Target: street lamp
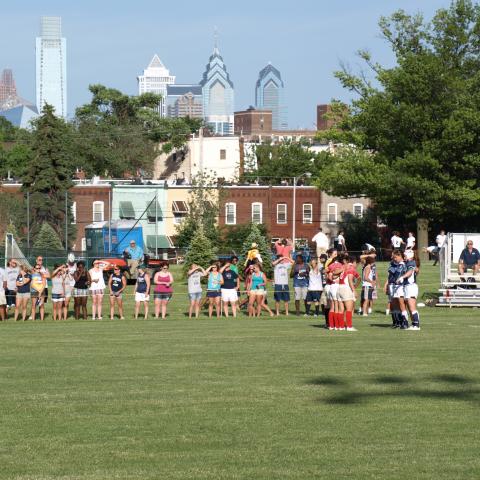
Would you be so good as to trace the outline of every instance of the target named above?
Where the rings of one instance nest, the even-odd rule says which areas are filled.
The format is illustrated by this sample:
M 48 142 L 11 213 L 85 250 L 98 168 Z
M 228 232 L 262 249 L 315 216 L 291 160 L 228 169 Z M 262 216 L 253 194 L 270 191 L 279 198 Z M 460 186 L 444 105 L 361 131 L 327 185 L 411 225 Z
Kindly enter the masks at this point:
M 293 250 L 297 249 L 296 248 L 296 238 L 295 240 L 296 232 L 296 188 L 298 180 L 304 177 L 308 178 L 312 177 L 310 172 L 305 172 L 305 173 L 297 177 L 293 177 L 293 203 L 292 226 L 292 234 Z

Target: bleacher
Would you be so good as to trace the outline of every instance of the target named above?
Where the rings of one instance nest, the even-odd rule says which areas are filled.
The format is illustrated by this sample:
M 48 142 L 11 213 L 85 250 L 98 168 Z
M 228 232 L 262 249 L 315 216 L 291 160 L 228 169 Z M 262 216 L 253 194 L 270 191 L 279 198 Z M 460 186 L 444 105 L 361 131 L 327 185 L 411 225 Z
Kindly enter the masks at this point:
M 441 288 L 439 289 L 440 295 L 438 301 L 437 306 L 452 307 L 456 306 L 461 307 L 480 307 L 480 273 L 474 274 L 470 271 L 460 275 L 458 271 L 458 260 L 462 251 L 465 247 L 467 240 L 473 240 L 474 248 L 480 249 L 480 234 L 453 233 L 449 233 L 444 247 L 440 252 Z

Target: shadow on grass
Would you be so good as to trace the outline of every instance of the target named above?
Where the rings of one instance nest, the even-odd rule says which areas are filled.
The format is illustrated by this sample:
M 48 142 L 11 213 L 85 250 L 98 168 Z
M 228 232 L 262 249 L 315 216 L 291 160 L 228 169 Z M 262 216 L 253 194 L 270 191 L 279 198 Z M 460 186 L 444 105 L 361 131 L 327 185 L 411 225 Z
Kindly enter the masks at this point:
M 324 323 L 322 324 L 310 324 L 311 327 L 316 328 L 325 329 L 325 325 Z
M 370 325 L 371 327 L 388 328 L 392 328 L 392 324 L 391 322 L 389 323 L 381 323 L 383 324 L 375 323 L 371 323 Z
M 436 374 L 423 377 L 412 377 L 392 375 L 380 375 L 373 377 L 367 377 L 363 380 L 358 378 L 355 382 L 349 382 L 337 376 L 331 376 L 317 377 L 306 381 L 307 384 L 321 387 L 325 387 L 324 392 L 328 395 L 318 399 L 319 403 L 334 405 L 348 405 L 363 404 L 389 398 L 402 398 L 458 401 L 480 403 L 480 389 L 473 379 L 455 374 Z M 365 387 L 369 385 L 374 385 L 370 390 Z M 380 391 L 375 386 L 382 387 Z

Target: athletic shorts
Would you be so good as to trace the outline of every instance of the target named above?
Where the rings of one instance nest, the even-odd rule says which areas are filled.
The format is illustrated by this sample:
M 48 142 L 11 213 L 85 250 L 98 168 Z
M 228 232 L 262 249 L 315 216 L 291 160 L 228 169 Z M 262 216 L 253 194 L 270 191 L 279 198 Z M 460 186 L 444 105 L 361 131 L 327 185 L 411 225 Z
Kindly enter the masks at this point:
M 207 291 L 207 295 L 206 293 L 207 298 L 216 298 L 221 296 L 221 292 L 219 291 Z
M 201 300 L 202 296 L 202 292 L 193 292 L 195 293 L 190 293 L 188 294 L 190 301 L 197 301 Z
M 236 288 L 232 289 L 223 289 L 222 287 L 221 292 L 222 302 L 236 302 L 238 299 L 237 291 Z
M 0 292 L 0 306 L 6 305 L 7 303 L 5 292 Z
M 341 284 L 338 288 L 337 293 L 337 300 L 342 302 L 349 301 L 354 301 L 355 297 L 354 293 L 350 287 L 350 286 L 345 284 Z
M 135 292 L 135 302 L 148 302 L 149 300 L 149 294 L 145 293 L 143 293 Z
M 364 286 L 363 288 L 362 286 L 361 296 L 361 300 L 362 302 L 366 300 L 373 300 L 373 296 L 374 288 L 370 286 Z
M 320 291 L 308 290 L 306 300 L 308 302 L 320 302 L 322 291 Z
M 168 293 L 163 292 L 163 293 L 158 292 L 154 292 L 154 300 L 156 300 L 169 301 L 171 298 L 172 297 L 172 293 Z
M 286 285 L 275 284 L 274 287 L 274 298 L 276 302 L 289 302 L 290 300 L 290 296 L 289 287 L 290 286 Z
M 331 284 L 330 283 L 328 290 L 328 299 L 332 301 L 336 301 L 337 299 L 337 294 L 339 286 L 339 284 L 335 283 Z
M 408 284 L 404 286 L 404 293 L 405 298 L 417 298 L 418 296 L 418 285 L 414 283 L 412 284 Z
M 308 287 L 294 287 L 295 295 L 295 300 L 297 301 L 301 300 L 305 300 L 307 296 L 308 291 Z
M 62 294 L 58 294 L 52 293 L 51 298 L 53 303 L 60 303 L 64 301 L 65 299 L 64 295 Z
M 405 296 L 404 291 L 404 286 L 402 285 L 398 285 L 394 284 L 393 286 L 392 284 L 392 297 L 395 298 L 400 298 Z

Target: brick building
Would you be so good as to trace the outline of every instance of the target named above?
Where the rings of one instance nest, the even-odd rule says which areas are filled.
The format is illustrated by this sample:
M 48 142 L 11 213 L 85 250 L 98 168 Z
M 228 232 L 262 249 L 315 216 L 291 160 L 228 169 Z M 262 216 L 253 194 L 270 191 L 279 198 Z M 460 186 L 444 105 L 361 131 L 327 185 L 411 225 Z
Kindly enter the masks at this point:
M 317 130 L 326 130 L 334 126 L 334 120 L 325 118 L 325 114 L 326 115 L 331 113 L 331 106 L 328 104 L 321 104 L 317 106 Z
M 256 135 L 271 135 L 272 131 L 272 111 L 250 107 L 247 110 L 234 112 L 234 131 L 235 135 L 245 136 Z

